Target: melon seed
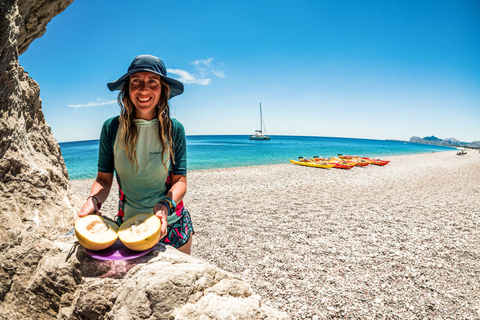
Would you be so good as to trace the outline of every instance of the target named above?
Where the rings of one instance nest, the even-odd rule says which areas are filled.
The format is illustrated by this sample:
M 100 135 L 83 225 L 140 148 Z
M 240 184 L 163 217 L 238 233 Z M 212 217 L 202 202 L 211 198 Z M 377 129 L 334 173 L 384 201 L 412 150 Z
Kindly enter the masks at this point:
M 95 234 L 105 232 L 109 229 L 109 227 L 105 222 L 98 220 L 97 220 L 90 222 L 86 227 L 87 231 L 93 234 Z
M 137 220 L 136 223 L 132 225 L 131 224 L 130 230 L 132 233 L 133 234 L 141 234 L 147 231 L 148 229 L 148 225 L 144 221 L 140 223 L 137 224 Z

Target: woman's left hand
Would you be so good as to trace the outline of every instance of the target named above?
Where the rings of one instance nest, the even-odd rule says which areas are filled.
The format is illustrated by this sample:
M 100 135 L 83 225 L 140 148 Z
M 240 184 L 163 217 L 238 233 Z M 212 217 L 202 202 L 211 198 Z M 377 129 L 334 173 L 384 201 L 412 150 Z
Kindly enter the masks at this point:
M 167 218 L 169 210 L 168 209 L 164 204 L 157 203 L 154 207 L 153 210 L 154 214 L 161 220 L 161 232 L 160 239 L 162 239 L 166 236 L 167 232 Z

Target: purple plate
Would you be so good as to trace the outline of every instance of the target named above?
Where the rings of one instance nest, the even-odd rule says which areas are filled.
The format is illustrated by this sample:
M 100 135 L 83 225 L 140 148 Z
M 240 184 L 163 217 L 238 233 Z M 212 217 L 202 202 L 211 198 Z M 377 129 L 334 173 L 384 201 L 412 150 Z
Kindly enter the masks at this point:
M 147 250 L 143 251 L 135 251 L 128 248 L 118 239 L 113 245 L 108 248 L 101 250 L 95 251 L 84 248 L 85 252 L 92 257 L 96 259 L 103 260 L 127 260 L 137 258 L 147 254 L 153 250 L 155 246 Z

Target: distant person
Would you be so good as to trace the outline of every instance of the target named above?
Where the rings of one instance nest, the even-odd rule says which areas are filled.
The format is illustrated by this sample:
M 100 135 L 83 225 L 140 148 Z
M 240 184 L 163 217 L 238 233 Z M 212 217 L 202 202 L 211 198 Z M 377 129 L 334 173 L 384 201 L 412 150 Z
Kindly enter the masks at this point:
M 183 84 L 167 76 L 166 68 L 161 59 L 150 55 L 140 55 L 135 58 L 124 75 L 114 82 L 107 83 L 111 91 L 120 90 L 117 100 L 120 106 L 120 115 L 109 119 L 104 122 L 100 138 L 98 166 L 98 173 L 86 202 L 75 218 L 97 213 L 103 203 L 108 197 L 113 181 L 114 171 L 119 185 L 119 204 L 116 220 L 119 225 L 136 214 L 150 212 L 160 218 L 162 224 L 160 242 L 174 247 L 187 254 L 191 252 L 192 237 L 194 233 L 190 215 L 183 203 L 187 188 L 186 174 L 187 168 L 185 131 L 183 125 L 175 119 L 170 119 L 169 99 L 183 93 Z

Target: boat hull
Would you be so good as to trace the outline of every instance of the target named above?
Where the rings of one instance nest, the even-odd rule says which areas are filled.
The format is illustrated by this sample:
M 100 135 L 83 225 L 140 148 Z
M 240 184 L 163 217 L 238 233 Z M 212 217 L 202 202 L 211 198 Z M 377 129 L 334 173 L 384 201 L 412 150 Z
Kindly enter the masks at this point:
M 270 140 L 270 136 L 249 136 L 249 140 Z

